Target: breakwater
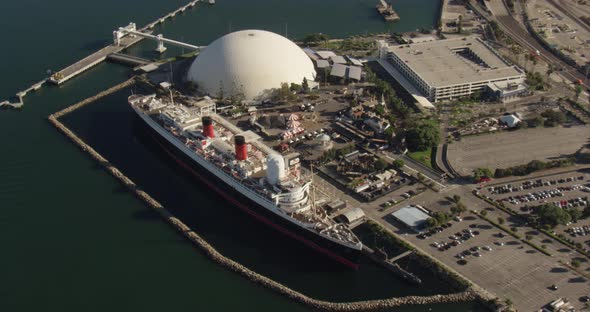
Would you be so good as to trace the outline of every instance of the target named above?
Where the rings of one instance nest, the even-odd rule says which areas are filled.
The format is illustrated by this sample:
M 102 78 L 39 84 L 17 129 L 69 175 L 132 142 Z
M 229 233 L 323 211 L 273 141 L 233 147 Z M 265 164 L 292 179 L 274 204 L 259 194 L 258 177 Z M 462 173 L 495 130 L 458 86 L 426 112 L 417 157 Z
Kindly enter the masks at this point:
M 211 259 L 220 265 L 245 277 L 255 283 L 271 289 L 282 295 L 313 308 L 328 311 L 374 311 L 406 305 L 449 303 L 465 302 L 479 300 L 480 296 L 470 288 L 458 293 L 442 295 L 424 296 L 410 296 L 373 300 L 350 302 L 333 302 L 315 299 L 307 296 L 267 277 L 259 274 L 220 253 L 204 239 L 172 214 L 162 205 L 138 186 L 105 158 L 58 120 L 63 116 L 72 112 L 101 98 L 130 86 L 136 82 L 133 78 L 99 93 L 53 114 L 48 117 L 49 121 L 83 151 L 87 153 L 105 169 L 121 182 L 126 188 L 155 211 L 166 221 L 181 233 Z

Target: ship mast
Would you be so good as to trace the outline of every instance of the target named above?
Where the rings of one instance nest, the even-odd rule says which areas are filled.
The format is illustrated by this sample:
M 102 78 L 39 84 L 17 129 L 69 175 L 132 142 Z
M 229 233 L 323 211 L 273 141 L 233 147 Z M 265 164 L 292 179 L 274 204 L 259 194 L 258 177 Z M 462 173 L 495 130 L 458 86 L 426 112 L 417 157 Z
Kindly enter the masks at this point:
M 169 88 L 171 102 L 171 104 L 175 105 L 174 104 L 173 96 L 171 88 Z
M 314 191 L 315 186 L 313 180 L 314 173 L 313 172 L 313 162 L 310 166 L 311 170 L 311 174 L 310 187 L 311 192 L 312 208 L 312 212 L 315 214 L 313 215 L 317 215 L 315 197 L 315 189 Z

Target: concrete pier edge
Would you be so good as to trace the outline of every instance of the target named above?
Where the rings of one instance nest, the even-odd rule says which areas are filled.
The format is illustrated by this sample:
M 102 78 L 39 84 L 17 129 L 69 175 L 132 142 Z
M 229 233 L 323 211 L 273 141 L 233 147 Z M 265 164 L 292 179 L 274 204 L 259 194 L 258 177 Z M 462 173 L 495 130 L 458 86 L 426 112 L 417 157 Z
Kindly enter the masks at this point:
M 135 78 L 130 79 L 79 102 L 49 116 L 48 120 L 82 150 L 88 154 L 132 192 L 195 245 L 212 260 L 220 265 L 245 277 L 253 282 L 273 290 L 280 294 L 298 302 L 317 309 L 328 311 L 374 311 L 408 305 L 469 302 L 470 301 L 485 301 L 490 299 L 483 296 L 480 291 L 471 287 L 462 292 L 450 294 L 426 296 L 409 296 L 372 300 L 349 302 L 333 302 L 315 299 L 303 294 L 267 277 L 257 273 L 220 253 L 204 239 L 178 219 L 163 206 L 139 187 L 106 159 L 57 119 L 97 100 L 134 84 Z

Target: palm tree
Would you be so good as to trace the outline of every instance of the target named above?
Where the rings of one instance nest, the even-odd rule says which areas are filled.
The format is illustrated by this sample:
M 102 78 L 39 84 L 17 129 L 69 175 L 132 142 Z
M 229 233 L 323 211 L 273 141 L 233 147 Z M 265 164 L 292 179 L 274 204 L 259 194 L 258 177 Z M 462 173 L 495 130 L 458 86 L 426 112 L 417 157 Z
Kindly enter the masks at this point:
M 546 80 L 549 81 L 550 74 L 551 75 L 554 71 L 554 69 L 552 65 L 550 64 L 548 64 L 548 67 L 546 73 L 547 75 Z

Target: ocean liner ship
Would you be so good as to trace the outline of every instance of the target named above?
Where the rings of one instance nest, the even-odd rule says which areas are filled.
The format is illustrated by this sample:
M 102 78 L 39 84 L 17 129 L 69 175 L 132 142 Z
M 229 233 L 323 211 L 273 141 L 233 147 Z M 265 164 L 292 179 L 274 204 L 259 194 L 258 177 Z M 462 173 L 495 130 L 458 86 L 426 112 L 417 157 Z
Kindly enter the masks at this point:
M 336 222 L 329 217 L 321 206 L 316 203 L 312 185 L 313 175 L 303 177 L 299 163 L 299 158 L 287 159 L 264 143 L 256 133 L 240 129 L 216 113 L 216 103 L 207 97 L 199 100 L 187 97 L 172 98 L 136 94 L 129 96 L 128 103 L 145 124 L 160 147 L 183 168 L 191 173 L 230 203 L 262 223 L 293 239 L 297 240 L 320 253 L 330 257 L 346 266 L 357 269 L 359 256 L 363 245 L 347 226 Z

